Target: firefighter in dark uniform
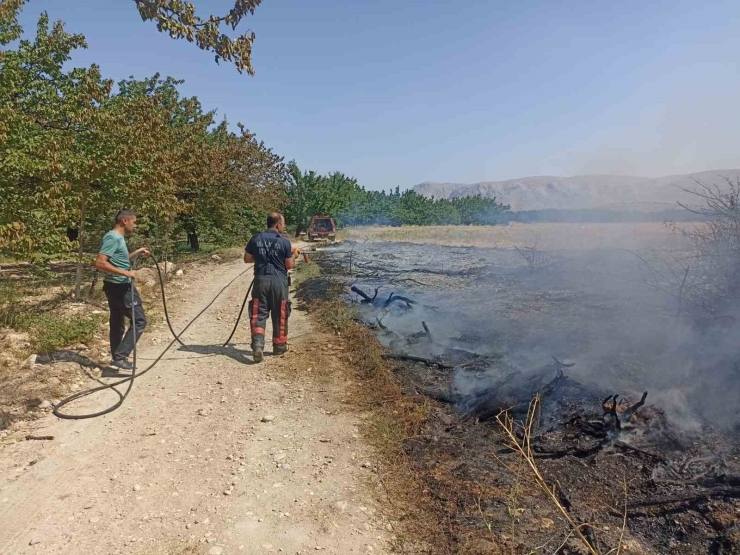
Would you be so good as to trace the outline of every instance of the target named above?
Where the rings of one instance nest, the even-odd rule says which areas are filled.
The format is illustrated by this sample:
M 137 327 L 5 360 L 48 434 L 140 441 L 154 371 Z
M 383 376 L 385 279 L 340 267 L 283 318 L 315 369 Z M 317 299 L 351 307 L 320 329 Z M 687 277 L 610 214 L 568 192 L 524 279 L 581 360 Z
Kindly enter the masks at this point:
M 267 230 L 253 236 L 245 247 L 244 263 L 254 263 L 254 283 L 250 305 L 251 343 L 254 362 L 263 361 L 263 352 L 265 344 L 265 326 L 269 314 L 272 318 L 273 334 L 273 355 L 283 355 L 287 350 L 288 328 L 288 320 L 291 310 L 291 303 L 289 299 L 288 270 L 295 268 L 295 259 L 291 244 L 282 234 L 285 228 L 285 221 L 283 215 L 273 211 L 267 218 Z

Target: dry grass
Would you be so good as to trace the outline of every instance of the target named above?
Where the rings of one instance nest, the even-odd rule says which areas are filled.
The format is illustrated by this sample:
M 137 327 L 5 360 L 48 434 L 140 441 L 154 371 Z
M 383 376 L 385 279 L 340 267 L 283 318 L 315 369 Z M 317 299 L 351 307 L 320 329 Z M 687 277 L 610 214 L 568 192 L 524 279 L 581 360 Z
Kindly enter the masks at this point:
M 378 457 L 378 477 L 386 503 L 386 509 L 398 532 L 396 550 L 405 553 L 433 553 L 437 555 L 452 553 L 452 543 L 445 521 L 445 512 L 435 505 L 435 501 L 403 448 L 404 440 L 419 434 L 428 416 L 431 401 L 405 396 L 393 373 L 391 365 L 383 356 L 386 351 L 368 329 L 356 320 L 356 311 L 338 296 L 343 290 L 339 285 L 329 286 L 326 298 L 309 301 L 308 308 L 314 319 L 334 332 L 345 345 L 342 360 L 345 371 L 350 371 L 356 386 L 350 398 L 356 410 L 361 411 L 364 423 L 362 430 L 365 439 L 376 450 Z
M 518 424 L 511 418 L 508 412 L 504 411 L 497 416 L 497 420 L 507 439 L 507 447 L 519 455 L 521 463 L 528 467 L 536 484 L 569 525 L 570 531 L 561 544 L 561 548 L 567 544 L 572 537 L 578 538 L 582 548 L 591 555 L 600 555 L 600 551 L 595 544 L 593 535 L 588 534 L 592 527 L 589 523 L 581 522 L 572 516 L 569 510 L 564 507 L 559 498 L 556 486 L 549 485 L 538 467 L 531 443 L 533 429 L 537 422 L 540 411 L 540 397 L 538 393 L 531 402 L 525 423 Z M 623 477 L 622 484 L 624 495 L 624 505 L 623 520 L 618 545 L 607 552 L 606 555 L 618 554 L 622 552 L 627 524 L 627 489 L 626 478 Z M 515 485 L 519 483 L 519 471 L 517 471 L 517 478 Z
M 674 243 L 678 246 L 685 243 L 678 228 L 660 223 L 608 223 L 598 224 L 542 223 L 530 224 L 513 223 L 499 226 L 414 226 L 392 227 L 355 227 L 341 230 L 340 238 L 361 241 L 390 241 L 440 245 L 511 249 L 531 245 L 539 236 L 538 248 L 544 251 L 569 251 L 590 250 L 606 246 L 630 249 L 669 245 Z
M 41 402 L 58 400 L 81 388 L 91 378 L 97 378 L 100 374 L 99 366 L 106 363 L 109 357 L 107 333 L 107 305 L 102 289 L 102 275 L 91 289 L 93 271 L 86 271 L 86 303 L 76 302 L 72 295 L 74 265 L 66 263 L 48 263 L 41 266 L 23 263 L 15 263 L 2 269 L 0 276 L 0 431 L 9 428 L 15 421 L 34 420 L 46 413 L 38 409 Z M 158 283 L 151 286 L 142 285 L 138 287 L 142 297 L 150 326 L 164 320 Z M 241 256 L 241 249 L 218 250 L 222 262 Z M 23 363 L 31 353 L 43 354 L 46 358 L 43 364 Z M 192 261 L 189 266 L 212 262 L 209 254 Z M 171 308 L 176 308 L 178 301 L 173 296 Z
M 537 484 L 550 500 L 570 526 L 572 531 L 591 555 L 599 555 L 598 551 L 587 538 L 584 531 L 589 525 L 576 522 L 559 500 L 555 487 L 548 485 L 537 465 L 531 445 L 532 429 L 535 424 L 539 410 L 539 396 L 537 394 L 530 405 L 526 421 L 519 427 L 511 418 L 507 411 L 497 415 L 497 420 L 507 437 L 509 448 L 518 453 L 528 466 Z M 566 536 L 566 542 L 570 538 Z

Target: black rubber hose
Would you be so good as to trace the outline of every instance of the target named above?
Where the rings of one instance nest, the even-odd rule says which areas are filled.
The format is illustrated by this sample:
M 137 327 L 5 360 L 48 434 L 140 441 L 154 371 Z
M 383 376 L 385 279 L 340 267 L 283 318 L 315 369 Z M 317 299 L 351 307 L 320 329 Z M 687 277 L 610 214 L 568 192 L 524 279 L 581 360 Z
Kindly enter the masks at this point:
M 178 334 L 173 329 L 169 316 L 164 286 L 164 281 L 158 261 L 157 261 L 152 254 L 157 271 L 159 280 L 163 306 L 166 321 L 171 333 L 175 339 L 182 347 L 191 352 L 199 353 L 193 350 L 188 346 L 182 342 L 179 338 L 182 333 Z M 242 304 L 236 321 L 231 333 L 226 341 L 220 346 L 224 347 L 228 346 L 236 331 L 240 322 L 243 312 L 254 283 L 254 278 L 253 278 L 248 288 Z M 243 273 L 235 279 L 246 273 L 246 269 Z M 229 284 L 233 283 L 234 279 Z
M 248 269 L 238 275 L 222 288 L 219 292 L 185 327 L 179 334 L 175 332 L 171 324 L 167 307 L 164 283 L 158 260 L 152 255 L 157 269 L 166 321 L 174 338 L 146 369 L 136 374 L 136 361 L 137 353 L 135 329 L 134 283 L 132 282 L 131 292 L 132 302 L 132 330 L 134 334 L 133 367 L 132 375 L 112 383 L 103 385 L 76 393 L 62 400 L 53 407 L 53 414 L 62 419 L 79 420 L 97 417 L 113 412 L 122 405 L 132 389 L 134 380 L 150 371 L 176 342 L 191 351 L 180 339 L 180 338 L 200 316 L 208 310 L 228 287 L 246 273 Z M 112 389 L 119 395 L 119 399 L 115 404 L 108 408 L 98 412 L 87 414 L 67 414 L 60 412 L 61 408 L 74 401 L 107 389 Z M 233 331 L 224 345 L 228 344 L 235 332 L 254 282 L 254 278 L 248 289 Z M 127 390 L 123 393 L 114 388 L 128 382 Z
M 226 347 L 230 342 L 236 332 L 246 304 L 255 281 L 254 276 L 248 288 L 242 304 L 236 321 L 231 333 L 228 338 L 222 346 L 222 347 Z

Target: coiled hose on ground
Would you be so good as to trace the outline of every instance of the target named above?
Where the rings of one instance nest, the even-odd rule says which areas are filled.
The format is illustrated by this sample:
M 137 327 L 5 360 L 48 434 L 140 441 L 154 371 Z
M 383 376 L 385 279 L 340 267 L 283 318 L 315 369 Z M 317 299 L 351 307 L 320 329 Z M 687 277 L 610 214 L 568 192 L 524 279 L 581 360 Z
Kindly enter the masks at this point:
M 134 380 L 150 371 L 164 356 L 175 343 L 179 343 L 182 347 L 193 352 L 180 338 L 200 316 L 207 311 L 227 288 L 246 273 L 248 269 L 238 275 L 222 288 L 219 292 L 183 329 L 179 334 L 175 332 L 169 317 L 165 289 L 164 280 L 158 260 L 152 255 L 157 271 L 165 317 L 168 327 L 174 338 L 149 366 L 137 374 L 137 349 L 135 341 L 133 352 L 133 368 L 132 375 L 114 382 L 75 393 L 62 400 L 53 407 L 53 414 L 61 419 L 79 420 L 97 417 L 113 412 L 123 404 L 132 389 Z M 61 412 L 62 408 L 77 400 L 107 389 L 111 389 L 117 393 L 119 398 L 115 404 L 103 410 L 94 413 L 84 414 L 69 414 Z M 254 282 L 254 277 L 248 288 L 236 321 L 231 333 L 222 347 L 226 347 L 233 337 L 237 329 Z M 136 329 L 134 309 L 134 285 L 132 281 L 131 294 L 131 325 L 134 338 L 136 338 Z M 125 392 L 121 392 L 115 387 L 128 383 Z

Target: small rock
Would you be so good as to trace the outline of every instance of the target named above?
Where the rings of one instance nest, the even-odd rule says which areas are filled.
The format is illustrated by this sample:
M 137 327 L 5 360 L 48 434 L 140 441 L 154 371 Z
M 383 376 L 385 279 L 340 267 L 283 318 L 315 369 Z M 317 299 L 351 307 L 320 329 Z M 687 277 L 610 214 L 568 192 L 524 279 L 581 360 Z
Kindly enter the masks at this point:
M 32 354 L 24 361 L 23 366 L 25 367 L 29 367 L 37 363 L 38 354 Z
M 365 462 L 361 464 L 362 468 L 371 468 L 372 466 L 370 462 Z
M 52 408 L 52 405 L 50 401 L 48 400 L 44 400 L 39 404 L 38 408 L 42 410 L 47 410 Z
M 34 546 L 39 544 L 43 542 L 42 541 L 40 538 L 41 537 L 32 537 L 29 542 L 30 547 L 31 546 Z
M 284 464 L 280 464 L 280 468 L 284 470 L 291 470 L 291 468 L 290 464 L 286 463 L 282 463 Z
M 100 520 L 100 518 L 98 517 L 91 517 L 89 520 L 90 523 L 94 524 L 99 522 Z
M 222 493 L 226 496 L 228 496 L 232 495 L 232 490 L 230 489 L 226 490 Z
M 273 422 L 275 418 L 275 416 L 273 415 L 266 415 L 261 418 L 262 423 L 263 422 L 266 423 Z
M 133 487 L 133 491 L 139 491 L 141 490 L 141 486 L 139 484 L 135 484 Z
M 393 531 L 393 527 L 392 524 L 388 523 L 389 524 L 386 524 L 385 528 L 388 532 L 392 532 Z
M 182 269 L 178 269 L 175 273 L 175 275 L 179 277 L 180 276 L 184 275 L 184 271 Z
M 344 501 L 340 501 L 335 504 L 335 506 L 341 511 L 339 512 L 343 512 L 346 510 L 348 506 L 348 502 Z
M 158 282 L 158 277 L 154 270 L 150 268 L 142 268 L 136 271 L 136 280 L 137 284 L 152 285 Z
M 217 262 L 221 261 L 221 257 L 219 255 L 215 254 L 214 254 L 210 256 L 211 260 Z

